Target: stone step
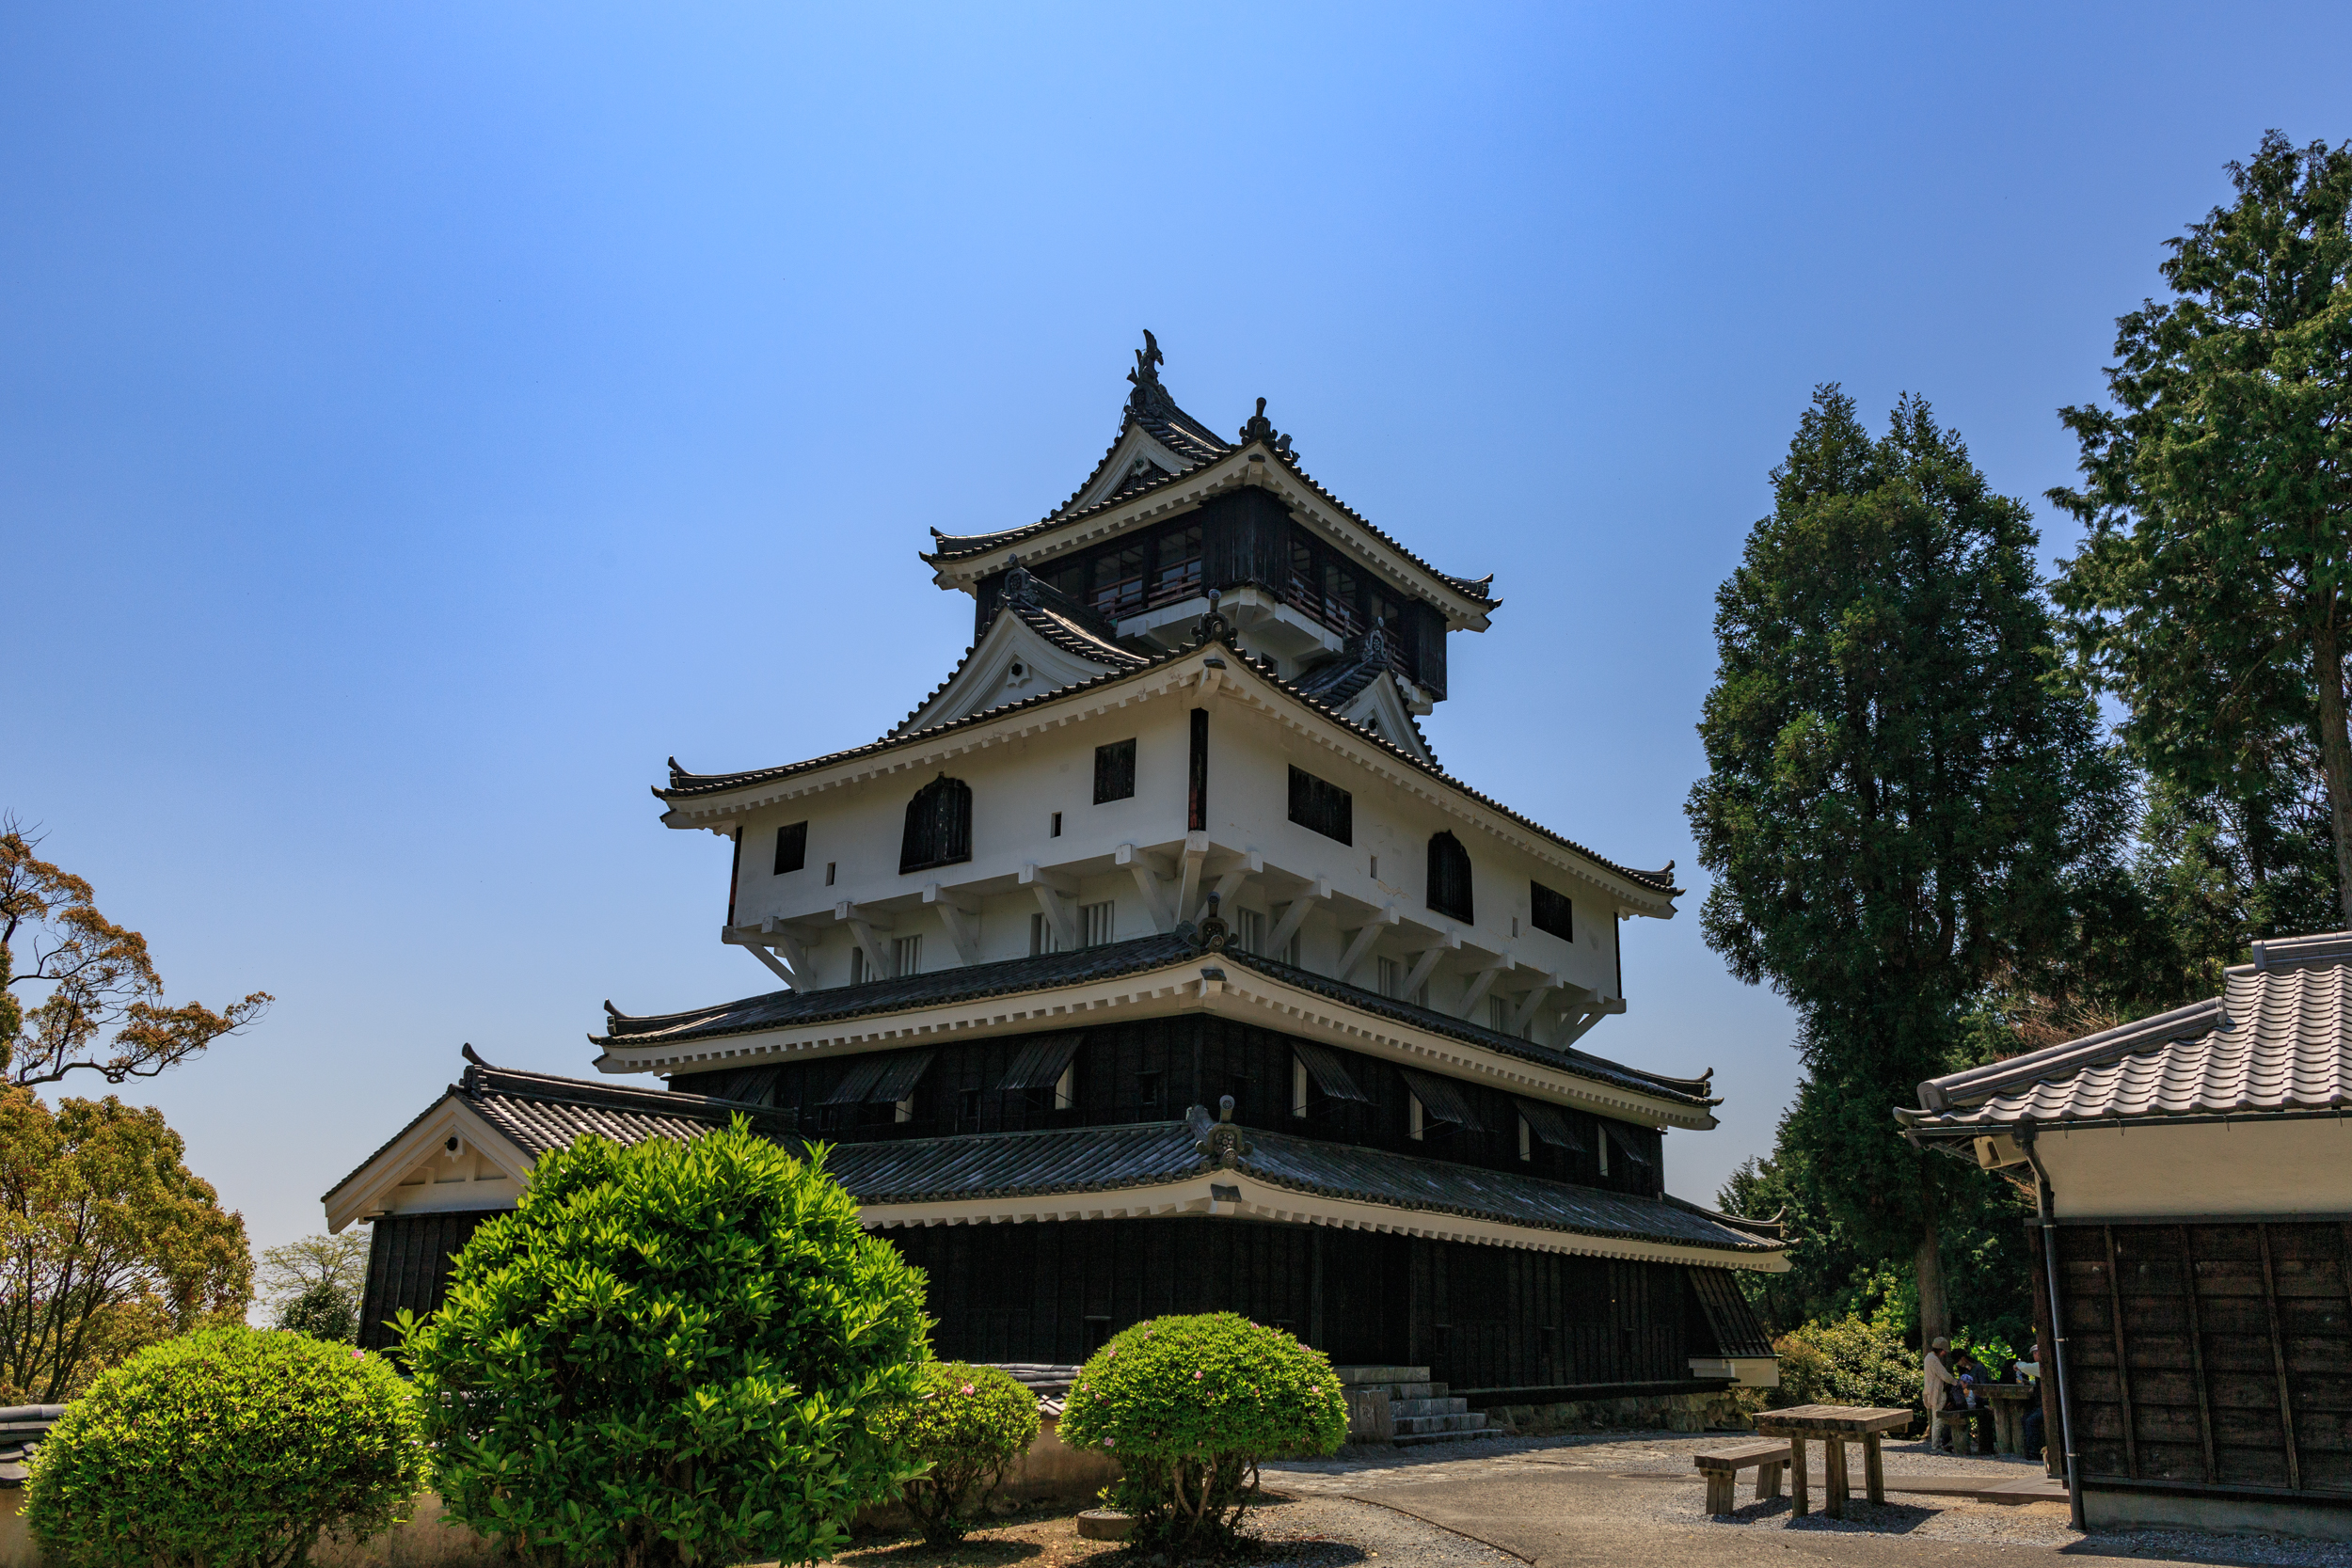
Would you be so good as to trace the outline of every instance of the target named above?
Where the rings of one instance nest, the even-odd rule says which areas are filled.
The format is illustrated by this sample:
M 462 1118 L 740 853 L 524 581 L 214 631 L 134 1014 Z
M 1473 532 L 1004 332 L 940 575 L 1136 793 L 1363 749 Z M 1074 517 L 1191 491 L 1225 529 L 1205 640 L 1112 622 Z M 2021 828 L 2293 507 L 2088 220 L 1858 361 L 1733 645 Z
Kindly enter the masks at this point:
M 1398 1436 L 1445 1432 L 1468 1432 L 1485 1429 L 1488 1424 L 1484 1413 L 1463 1411 L 1458 1413 L 1397 1417 L 1395 1423 Z
M 1392 1415 L 1399 1418 L 1464 1414 L 1469 1408 L 1466 1398 L 1422 1398 L 1391 1399 L 1391 1407 Z
M 1400 1433 L 1393 1440 L 1397 1446 L 1419 1446 L 1427 1444 L 1495 1438 L 1504 1435 L 1498 1430 L 1490 1426 L 1472 1430 L 1438 1432 L 1420 1433 Z
M 1423 1382 L 1355 1385 L 1343 1386 L 1347 1391 L 1356 1393 L 1379 1392 L 1387 1394 L 1392 1402 L 1398 1402 L 1447 1398 L 1447 1385 Z
M 1343 1384 L 1351 1386 L 1425 1383 L 1430 1380 L 1431 1369 L 1427 1367 L 1411 1367 L 1378 1365 L 1336 1366 L 1334 1370 Z

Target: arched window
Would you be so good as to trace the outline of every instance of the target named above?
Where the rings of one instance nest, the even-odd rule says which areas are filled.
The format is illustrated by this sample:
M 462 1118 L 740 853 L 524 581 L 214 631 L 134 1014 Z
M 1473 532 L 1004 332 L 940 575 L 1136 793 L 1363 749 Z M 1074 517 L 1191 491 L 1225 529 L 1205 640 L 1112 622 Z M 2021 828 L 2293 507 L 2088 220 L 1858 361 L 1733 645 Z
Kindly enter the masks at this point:
M 901 853 L 901 874 L 971 860 L 972 795 L 969 784 L 943 774 L 915 793 L 907 806 Z
M 1426 907 L 1468 924 L 1474 923 L 1471 866 L 1466 848 L 1451 832 L 1440 832 L 1428 841 Z

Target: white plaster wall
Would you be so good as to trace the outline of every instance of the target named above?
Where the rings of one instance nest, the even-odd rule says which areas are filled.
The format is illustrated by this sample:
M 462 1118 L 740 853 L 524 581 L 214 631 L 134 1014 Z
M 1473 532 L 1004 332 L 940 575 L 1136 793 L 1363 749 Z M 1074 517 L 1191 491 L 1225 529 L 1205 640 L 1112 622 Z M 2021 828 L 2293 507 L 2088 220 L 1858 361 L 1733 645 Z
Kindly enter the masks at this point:
M 1184 840 L 1190 709 L 1200 701 L 1193 688 L 1185 687 L 957 758 L 945 769 L 973 788 L 973 861 L 901 876 L 897 865 L 907 800 L 941 768 L 911 768 L 756 810 L 746 817 L 735 912 L 739 927 L 780 916 L 809 936 L 810 981 L 820 988 L 848 982 L 853 937 L 834 912 L 847 899 L 893 922 L 892 935 L 922 934 L 925 971 L 954 967 L 960 960 L 935 909 L 921 904 L 922 890 L 935 880 L 978 905 L 982 961 L 1026 956 L 1037 896 L 1017 879 L 1025 863 L 1061 868 L 1078 883 L 1078 902 L 1115 901 L 1117 940 L 1150 934 L 1155 927 L 1131 873 L 1112 863 L 1119 847 L 1133 843 L 1174 868 Z M 1463 995 L 1468 970 L 1494 952 L 1610 998 L 1618 995 L 1613 904 L 1600 887 L 1451 815 L 1251 707 L 1212 695 L 1209 706 L 1209 870 L 1232 852 L 1257 850 L 1268 869 L 1235 895 L 1233 907 L 1264 912 L 1269 931 L 1299 878 L 1327 878 L 1346 907 L 1320 906 L 1300 930 L 1300 962 L 1312 971 L 1331 973 L 1368 906 L 1394 905 L 1404 919 L 1374 951 L 1410 964 L 1409 949 L 1456 923 L 1425 909 L 1426 841 L 1438 830 L 1454 831 L 1472 858 L 1476 925 L 1459 928 L 1471 952 L 1443 959 L 1430 980 L 1431 1004 L 1448 1009 Z M 1355 843 L 1345 846 L 1288 821 L 1288 768 L 1293 764 L 1352 791 Z M 1132 736 L 1138 741 L 1136 796 L 1098 806 L 1091 801 L 1094 747 Z M 1565 941 L 1528 925 L 1531 877 L 1570 896 L 1576 909 L 1576 941 Z M 776 829 L 800 819 L 809 822 L 804 869 L 779 877 L 771 872 Z M 1369 989 L 1378 971 L 1369 956 L 1351 978 Z M 1063 836 L 1049 837 L 1053 812 L 1063 813 Z M 1518 990 L 1530 977 L 1525 971 L 1497 992 Z
M 2228 1123 L 2042 1132 L 2036 1148 L 2051 1176 L 2056 1211 L 2060 1218 L 2122 1219 L 2202 1214 L 2352 1213 L 2352 1127 L 2334 1117 L 2283 1121 L 2252 1118 Z

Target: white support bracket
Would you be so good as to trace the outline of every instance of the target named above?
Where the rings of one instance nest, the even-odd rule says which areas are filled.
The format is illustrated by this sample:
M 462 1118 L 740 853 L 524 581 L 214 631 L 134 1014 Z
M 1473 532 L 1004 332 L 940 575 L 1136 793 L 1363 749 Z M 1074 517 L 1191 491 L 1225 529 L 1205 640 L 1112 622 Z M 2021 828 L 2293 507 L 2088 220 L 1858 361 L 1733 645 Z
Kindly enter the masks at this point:
M 722 927 L 721 939 L 723 943 L 742 947 L 793 990 L 804 990 L 808 967 L 804 948 L 796 935 L 778 917 L 771 915 L 757 927 Z M 782 961 L 772 949 L 782 952 Z
M 1460 933 L 1448 929 L 1440 939 L 1421 949 L 1417 958 L 1403 985 L 1404 997 L 1408 1000 L 1419 994 L 1437 966 L 1447 954 L 1459 951 L 1461 944 Z
M 842 900 L 836 905 L 835 915 L 837 921 L 848 924 L 853 936 L 866 956 L 869 978 L 884 978 L 892 973 L 889 958 L 879 934 L 894 931 L 894 924 L 888 917 L 866 910 L 850 900 Z
M 922 901 L 936 910 L 960 963 L 968 966 L 979 962 L 979 909 L 932 882 L 922 891 Z
M 799 990 L 802 983 L 793 972 L 764 945 L 755 943 L 743 943 L 744 949 L 774 974 L 788 990 Z
M 1073 950 L 1079 945 L 1075 910 L 1075 887 L 1069 880 L 1032 863 L 1022 866 L 1018 879 L 1020 884 L 1031 887 L 1048 924 L 1054 930 L 1062 951 Z
M 1221 910 L 1227 911 L 1229 920 L 1235 897 L 1251 876 L 1263 873 L 1263 857 L 1253 849 L 1238 856 L 1204 868 L 1204 875 L 1213 875 L 1217 879 L 1215 893 Z M 1191 916 L 1197 921 L 1206 915 L 1207 902 L 1205 896 Z
M 1527 1026 L 1549 995 L 1561 985 L 1561 977 L 1554 973 L 1546 975 L 1525 992 L 1508 1018 L 1505 1033 L 1517 1036 Z
M 1370 953 L 1378 939 L 1386 930 L 1401 922 L 1401 915 L 1394 906 L 1391 905 L 1377 912 L 1356 934 L 1354 939 L 1343 954 L 1333 976 L 1344 984 Z
M 1267 939 L 1267 957 L 1279 958 L 1316 904 L 1330 897 L 1333 890 L 1329 879 L 1318 877 L 1311 887 L 1303 890 L 1290 902 Z
M 1506 954 L 1497 958 L 1475 972 L 1457 1012 L 1458 1017 L 1470 1021 L 1496 980 L 1511 969 L 1515 960 Z
M 1181 879 L 1175 907 L 1179 911 L 1191 910 L 1201 901 L 1200 886 L 1201 872 L 1210 849 L 1206 832 L 1192 832 L 1187 833 L 1182 858 Z
M 1171 870 L 1161 857 L 1138 849 L 1130 843 L 1119 846 L 1115 851 L 1115 863 L 1129 870 L 1133 876 L 1142 902 L 1155 932 L 1165 934 L 1172 929 L 1176 922 L 1168 901 L 1167 891 Z

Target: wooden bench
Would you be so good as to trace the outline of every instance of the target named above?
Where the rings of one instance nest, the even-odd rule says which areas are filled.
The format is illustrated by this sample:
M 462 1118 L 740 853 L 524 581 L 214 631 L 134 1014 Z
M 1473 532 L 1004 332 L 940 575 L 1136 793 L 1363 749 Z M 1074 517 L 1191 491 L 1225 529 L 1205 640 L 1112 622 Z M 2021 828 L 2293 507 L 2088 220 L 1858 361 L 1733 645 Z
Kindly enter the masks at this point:
M 1694 1467 L 1707 1475 L 1707 1510 L 1712 1515 L 1727 1515 L 1734 1513 L 1737 1472 L 1754 1465 L 1757 1470 L 1755 1497 L 1758 1502 L 1781 1497 L 1783 1472 L 1792 1457 L 1788 1441 L 1765 1440 L 1697 1454 L 1693 1458 Z

